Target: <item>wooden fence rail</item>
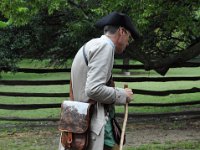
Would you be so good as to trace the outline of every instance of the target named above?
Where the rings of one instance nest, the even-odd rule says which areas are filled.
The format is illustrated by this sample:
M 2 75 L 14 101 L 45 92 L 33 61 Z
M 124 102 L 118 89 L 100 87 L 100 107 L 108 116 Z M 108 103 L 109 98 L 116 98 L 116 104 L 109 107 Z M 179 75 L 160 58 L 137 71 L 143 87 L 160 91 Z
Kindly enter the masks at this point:
M 121 82 L 161 82 L 176 81 L 195 81 L 200 80 L 200 76 L 195 76 L 197 77 L 113 77 L 114 81 Z
M 60 108 L 61 106 L 61 104 L 59 103 L 53 103 L 51 104 L 0 104 L 0 109 L 15 110 L 29 110 L 38 109 L 55 108 Z M 195 101 L 182 102 L 166 103 L 132 103 L 128 105 L 131 107 L 147 107 L 145 106 L 152 107 L 170 107 L 183 106 L 192 105 L 196 105 L 200 104 L 200 100 L 193 100 Z
M 20 85 L 21 87 L 21 85 L 26 86 L 30 86 L 35 85 L 39 86 L 42 85 L 40 86 L 49 85 L 65 85 L 70 83 L 70 80 L 0 80 L 0 85 L 16 86 Z
M 28 93 L 14 92 L 0 92 L 0 96 L 7 96 L 22 97 L 69 97 L 69 93 Z
M 200 92 L 200 88 L 192 87 L 194 88 L 188 89 L 174 90 L 158 91 L 145 90 L 137 89 L 132 89 L 132 90 L 134 93 L 135 94 L 149 95 L 154 96 L 166 96 L 172 94 L 179 94 L 192 93 L 196 93 Z M 0 96 L 7 96 L 24 97 L 69 97 L 69 93 L 30 93 L 14 92 L 0 92 Z
M 178 81 L 195 81 L 200 80 L 200 76 L 196 76 L 194 77 L 113 77 L 113 80 L 117 82 L 161 82 Z M 22 85 L 24 86 L 39 85 L 37 86 L 42 85 L 40 86 L 47 85 L 62 85 L 69 84 L 70 80 L 0 80 L 0 85 L 15 85 L 13 86 Z
M 43 69 L 27 68 L 17 68 L 16 70 L 17 72 L 32 73 L 49 73 L 66 72 L 70 72 L 71 70 L 71 68 L 59 69 Z M 128 70 L 135 69 L 142 69 L 149 68 L 143 65 L 116 65 L 116 64 L 112 67 L 115 69 L 130 69 Z M 170 66 L 170 68 L 174 68 L 187 67 L 200 67 L 200 63 L 184 62 L 186 63 L 182 63 L 180 64 L 178 63 L 174 65 Z M 11 69 L 10 68 L 2 67 L 0 68 L 0 72 L 1 70 L 6 71 L 11 71 Z
M 188 116 L 195 116 L 200 117 L 200 111 L 183 111 L 179 112 L 174 112 L 158 113 L 129 113 L 129 118 L 167 118 L 165 117 L 169 118 L 169 116 L 171 117 Z M 5 121 L 59 121 L 59 118 L 30 118 L 14 117 L 0 117 L 0 120 Z M 116 116 L 122 118 L 124 117 L 124 114 L 122 113 L 116 113 Z

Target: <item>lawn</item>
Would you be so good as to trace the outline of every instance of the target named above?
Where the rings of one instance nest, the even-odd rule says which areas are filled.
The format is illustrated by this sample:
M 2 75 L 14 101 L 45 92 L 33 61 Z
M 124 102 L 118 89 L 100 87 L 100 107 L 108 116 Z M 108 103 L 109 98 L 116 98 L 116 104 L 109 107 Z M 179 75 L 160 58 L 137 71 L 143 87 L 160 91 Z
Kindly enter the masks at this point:
M 195 150 L 199 150 L 200 148 L 200 144 L 198 140 L 194 141 L 184 141 L 176 143 L 171 142 L 167 142 L 162 144 L 160 143 L 148 144 L 140 146 L 136 148 L 130 147 L 132 148 L 126 148 L 126 150 L 192 150 L 190 149 Z
M 138 82 L 128 83 L 129 88 L 135 89 L 139 89 L 157 91 L 187 89 L 194 87 L 200 88 L 200 81 L 175 81 L 173 82 Z M 200 93 L 192 93 L 188 94 L 173 94 L 166 96 L 153 96 L 137 94 L 134 94 L 134 99 L 131 103 L 143 103 L 148 102 L 157 103 L 180 102 L 199 100 Z M 42 93 L 64 93 L 69 91 L 69 85 L 59 85 L 37 86 L 10 86 L 0 85 L 0 92 L 7 92 Z M 70 78 L 70 73 L 44 73 L 40 74 L 32 73 L 13 73 L 9 72 L 5 73 L 4 72 L 0 74 L 2 80 L 65 80 Z M 19 117 L 40 117 L 42 118 L 59 117 L 60 113 L 60 108 L 55 108 L 53 109 L 45 109 L 16 111 L 10 110 L 0 110 L 0 116 Z M 26 97 L 18 97 L 0 96 L 0 104 L 25 104 L 60 103 L 67 98 L 58 98 Z M 199 108 L 200 105 L 196 105 L 194 106 L 168 107 L 129 107 L 129 112 L 148 112 L 152 113 L 157 112 L 170 112 L 187 110 L 191 110 L 195 108 Z M 177 76 L 199 76 L 200 67 L 196 68 L 178 68 L 170 69 L 166 75 L 166 77 Z M 21 67 L 43 68 L 47 67 L 47 61 L 40 62 L 36 61 L 25 60 L 19 63 L 20 68 Z M 131 70 L 131 77 L 162 77 L 154 71 L 135 70 Z M 113 76 L 124 76 L 119 69 L 113 69 Z M 123 112 L 124 108 L 121 106 L 117 106 L 117 112 Z M 116 86 L 123 87 L 124 83 L 120 82 L 116 82 Z M 122 63 L 119 59 L 118 64 Z M 70 60 L 67 65 L 69 66 Z
M 27 122 L 27 124 L 13 125 L 12 126 L 8 124 L 3 127 L 1 124 L 0 133 L 0 150 L 57 150 L 59 141 L 59 131 L 57 130 L 57 126 L 53 125 L 50 123 L 44 123 L 43 125 L 40 123 L 33 123 Z M 146 132 L 152 132 L 157 129 L 145 127 L 145 129 L 143 125 L 139 125 L 139 123 L 128 124 L 127 134 L 129 134 L 127 137 L 127 143 L 123 149 L 126 150 L 173 150 L 177 149 L 182 150 L 200 150 L 200 142 L 199 137 L 195 136 L 189 140 L 182 140 L 176 141 L 176 139 L 180 133 L 178 133 L 182 130 L 174 130 L 185 125 L 179 125 L 179 127 L 173 126 L 172 122 L 170 126 L 168 123 L 165 123 L 165 127 L 168 126 L 169 130 L 163 129 L 159 129 L 160 128 L 158 124 L 162 124 L 157 121 L 156 125 L 162 134 L 164 131 L 164 136 L 167 137 L 169 133 L 173 131 L 175 132 L 173 136 L 170 140 L 163 141 L 158 138 L 162 135 L 155 132 L 153 137 L 159 136 L 153 139 L 153 142 L 146 141 L 146 143 L 138 145 L 137 143 L 129 143 L 132 141 L 136 141 L 135 139 L 141 136 L 140 139 L 142 138 L 142 134 L 138 135 L 134 133 L 142 132 L 143 134 Z M 193 129 L 189 130 L 187 128 L 187 134 L 192 136 L 190 131 L 194 132 Z M 151 126 L 153 125 L 147 122 L 145 126 Z M 131 133 L 133 138 L 134 139 L 129 139 Z M 199 127 L 195 130 L 199 133 Z M 132 125 L 132 129 L 128 128 Z M 141 128 L 138 132 L 138 128 Z M 152 136 L 147 134 L 146 136 Z M 142 141 L 145 142 L 145 140 Z
M 52 127 L 48 127 L 49 122 L 31 122 L 9 121 L 1 121 L 0 124 L 1 129 L 0 136 L 0 150 L 19 150 L 23 149 L 36 150 L 49 150 L 57 149 L 57 145 L 59 136 L 59 133 L 56 126 Z M 168 90 L 189 89 L 194 87 L 200 88 L 200 81 L 181 81 L 177 82 L 140 82 L 128 83 L 129 87 L 133 89 L 139 89 L 157 91 Z M 191 93 L 187 94 L 173 94 L 166 96 L 151 96 L 138 94 L 134 94 L 134 99 L 131 103 L 146 103 L 144 102 L 156 103 L 181 102 L 199 100 L 200 93 Z M 0 109 L 0 117 L 13 117 L 36 118 L 59 118 L 60 114 L 60 108 L 54 108 L 50 109 L 22 110 L 8 110 Z M 8 73 L 1 72 L 1 80 L 64 80 L 69 79 L 70 75 L 69 73 L 45 73 L 41 74 L 29 73 L 16 73 L 6 72 Z M 44 93 L 64 93 L 69 91 L 69 85 L 36 86 L 10 86 L 0 85 L 0 92 L 11 92 Z M 182 149 L 200 149 L 199 141 L 184 141 L 179 143 L 153 143 L 146 145 L 142 145 L 138 147 L 126 147 L 126 150 L 163 150 L 179 148 Z M 0 104 L 33 104 L 60 103 L 68 97 L 58 98 L 27 97 L 18 97 L 0 96 Z M 152 113 L 169 112 L 199 109 L 200 105 L 196 105 L 194 106 L 168 107 L 129 107 L 129 112 L 144 113 Z M 200 76 L 200 67 L 197 68 L 178 68 L 170 69 L 166 76 L 166 77 L 179 76 Z M 135 70 L 131 70 L 131 76 L 134 77 L 162 77 L 154 71 Z M 20 63 L 20 67 L 28 67 L 43 68 L 47 67 L 46 62 L 40 63 L 34 61 L 31 63 L 27 60 Z M 113 69 L 113 76 L 124 76 L 119 69 Z M 117 112 L 124 112 L 124 107 L 122 106 L 117 106 Z M 116 82 L 116 86 L 123 88 L 124 83 Z M 44 125 L 43 128 L 34 127 L 34 125 Z M 27 125 L 32 127 L 26 127 Z

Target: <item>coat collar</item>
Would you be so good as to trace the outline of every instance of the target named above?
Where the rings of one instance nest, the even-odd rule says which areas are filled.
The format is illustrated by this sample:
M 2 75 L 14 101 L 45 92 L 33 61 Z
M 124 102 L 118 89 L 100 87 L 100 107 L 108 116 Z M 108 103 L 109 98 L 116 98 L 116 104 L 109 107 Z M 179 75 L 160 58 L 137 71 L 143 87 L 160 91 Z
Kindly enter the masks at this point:
M 102 39 L 109 43 L 115 50 L 115 46 L 111 39 L 106 36 L 107 35 L 102 35 L 101 38 Z

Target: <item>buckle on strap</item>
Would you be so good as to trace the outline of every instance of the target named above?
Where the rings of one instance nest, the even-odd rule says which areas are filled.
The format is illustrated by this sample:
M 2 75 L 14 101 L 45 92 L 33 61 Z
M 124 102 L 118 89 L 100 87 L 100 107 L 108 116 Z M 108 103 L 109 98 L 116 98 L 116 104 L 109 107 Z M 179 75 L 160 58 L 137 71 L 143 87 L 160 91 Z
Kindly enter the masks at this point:
M 73 133 L 69 132 L 67 134 L 67 143 L 69 146 L 69 148 L 72 142 L 72 134 Z
M 65 144 L 63 145 L 66 150 L 70 148 L 71 148 L 72 140 L 72 132 L 62 132 L 62 137 L 61 135 L 62 139 L 61 137 L 62 142 L 60 142 Z

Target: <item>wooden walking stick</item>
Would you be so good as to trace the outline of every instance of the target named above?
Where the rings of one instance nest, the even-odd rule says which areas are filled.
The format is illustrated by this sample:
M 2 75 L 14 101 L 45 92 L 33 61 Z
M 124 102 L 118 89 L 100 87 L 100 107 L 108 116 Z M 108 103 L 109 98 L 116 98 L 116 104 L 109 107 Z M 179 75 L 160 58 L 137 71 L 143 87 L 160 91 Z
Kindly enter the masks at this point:
M 125 106 L 125 114 L 123 124 L 121 137 L 120 142 L 120 149 L 118 150 L 122 150 L 123 149 L 123 145 L 125 132 L 127 122 L 128 116 L 128 103 L 126 103 Z M 125 83 L 124 88 L 128 88 L 128 85 L 126 84 Z

